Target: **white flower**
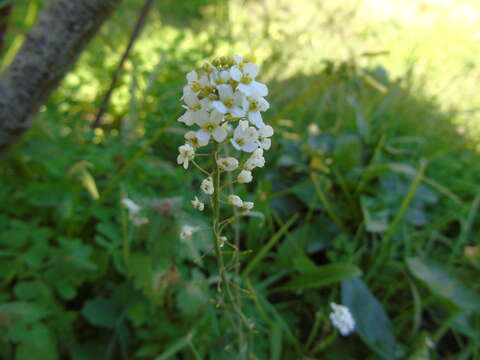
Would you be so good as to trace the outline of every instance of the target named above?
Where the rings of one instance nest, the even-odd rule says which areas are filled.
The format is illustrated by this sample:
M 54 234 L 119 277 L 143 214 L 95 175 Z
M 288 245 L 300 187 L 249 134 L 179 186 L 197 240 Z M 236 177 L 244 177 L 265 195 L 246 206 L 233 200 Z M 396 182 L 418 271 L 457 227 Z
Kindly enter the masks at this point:
M 197 131 L 197 137 L 201 142 L 209 141 L 211 136 L 218 142 L 222 142 L 227 136 L 227 130 L 220 125 L 224 119 L 223 114 L 217 111 L 213 110 L 208 117 L 204 117 L 198 118 L 196 122 L 200 127 L 201 129 Z
M 251 171 L 247 170 L 242 170 L 239 174 L 237 178 L 238 182 L 241 183 L 250 183 L 252 180 L 253 179 Z
M 195 199 L 191 201 L 192 205 L 194 208 L 200 210 L 198 211 L 203 211 L 204 209 L 204 203 L 203 203 L 199 200 L 197 196 L 195 196 Z
M 128 217 L 131 222 L 136 226 L 140 226 L 146 223 L 148 223 L 148 218 L 138 216 L 140 211 L 141 211 L 141 207 L 131 200 L 132 199 L 127 198 L 123 198 L 122 201 L 122 205 L 127 209 L 128 213 Z
M 202 181 L 200 188 L 208 195 L 212 195 L 214 192 L 214 187 L 211 176 Z
M 140 211 L 141 209 L 142 208 L 130 199 L 128 198 L 123 198 L 122 201 L 123 206 L 128 210 L 129 214 L 134 215 L 138 214 Z
M 205 112 L 209 107 L 209 101 L 206 97 L 200 101 L 194 93 L 189 93 L 184 95 L 183 99 L 186 104 L 182 106 L 187 110 L 177 121 L 182 122 L 188 126 L 192 126 L 195 123 L 198 116 L 202 116 L 203 115 L 198 113 L 203 110 Z
M 180 232 L 180 237 L 183 241 L 191 238 L 193 234 L 197 231 L 197 228 L 189 225 L 183 225 Z
M 249 211 L 253 208 L 254 204 L 253 202 L 245 201 L 244 200 L 242 207 L 244 210 Z
M 259 71 L 259 67 L 255 64 L 251 62 L 248 62 L 243 65 L 243 67 L 241 71 L 237 65 L 233 66 L 230 71 L 231 78 L 240 83 L 237 87 L 239 91 L 243 92 L 246 96 L 264 96 L 268 95 L 268 90 L 267 86 L 261 83 L 254 80 Z
M 265 111 L 269 109 L 269 103 L 262 97 L 247 96 L 243 101 L 242 106 L 248 116 L 249 121 L 253 124 L 259 128 L 261 128 L 265 126 L 260 113 Z
M 238 164 L 238 160 L 232 157 L 228 157 L 224 158 L 219 158 L 217 161 L 217 163 L 219 167 L 222 171 L 232 171 L 238 168 L 239 162 Z
M 188 165 L 190 160 L 193 160 L 195 153 L 195 152 L 192 146 L 188 144 L 185 144 L 179 147 L 179 153 L 180 153 L 177 157 L 177 161 L 178 165 L 183 164 L 184 169 L 188 169 Z
M 243 202 L 239 196 L 232 194 L 228 196 L 228 203 L 235 206 L 240 207 L 244 206 L 243 205 Z
M 243 167 L 247 170 L 252 170 L 257 167 L 263 167 L 265 163 L 265 160 L 263 156 L 263 148 L 259 148 L 254 151 L 250 157 L 245 163 Z
M 258 147 L 257 143 L 258 139 L 258 131 L 253 127 L 248 126 L 248 121 L 241 120 L 238 125 L 234 132 L 233 139 L 231 139 L 231 143 L 237 150 L 241 150 L 247 152 L 252 152 Z
M 213 72 L 210 76 L 211 80 L 211 84 L 214 86 L 222 85 L 228 83 L 229 80 L 231 79 L 230 72 L 226 70 L 222 70 L 224 71 L 217 72 Z
M 347 306 L 339 305 L 332 302 L 330 305 L 333 311 L 329 316 L 332 323 L 340 332 L 343 336 L 347 336 L 354 330 L 355 326 L 355 322 Z
M 227 240 L 227 237 L 223 236 L 221 236 L 219 240 L 219 247 L 222 248 Z
M 208 79 L 209 78 L 204 75 L 200 77 L 198 75 L 196 71 L 192 71 L 188 73 L 187 72 L 186 78 L 188 83 L 188 87 L 192 90 L 191 91 L 195 93 L 199 91 L 208 84 Z
M 208 141 L 201 141 L 200 138 L 199 140 L 195 131 L 188 131 L 184 136 L 189 145 L 190 145 L 194 148 L 196 148 L 208 145 Z
M 245 115 L 245 112 L 242 108 L 242 104 L 244 101 L 244 96 L 241 92 L 237 91 L 233 92 L 232 86 L 224 84 L 225 85 L 218 85 L 217 87 L 219 95 L 220 100 L 213 101 L 212 106 L 219 112 L 223 114 L 229 112 L 233 118 L 239 118 Z
M 259 135 L 258 140 L 259 144 L 263 149 L 267 150 L 269 149 L 271 145 L 271 140 L 268 138 L 271 137 L 274 133 L 274 132 L 273 128 L 269 125 L 267 125 L 260 129 L 259 129 L 258 133 Z

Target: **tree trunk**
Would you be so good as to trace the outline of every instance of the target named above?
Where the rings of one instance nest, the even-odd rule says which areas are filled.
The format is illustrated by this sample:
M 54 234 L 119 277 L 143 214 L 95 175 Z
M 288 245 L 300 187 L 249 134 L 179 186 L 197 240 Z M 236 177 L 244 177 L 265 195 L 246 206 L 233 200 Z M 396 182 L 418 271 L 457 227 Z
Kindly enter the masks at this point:
M 21 48 L 12 63 L 0 77 L 0 153 L 8 149 L 30 125 L 31 119 L 76 61 L 88 42 L 95 34 L 121 0 L 53 0 L 50 6 L 41 13 L 37 22 L 28 34 Z

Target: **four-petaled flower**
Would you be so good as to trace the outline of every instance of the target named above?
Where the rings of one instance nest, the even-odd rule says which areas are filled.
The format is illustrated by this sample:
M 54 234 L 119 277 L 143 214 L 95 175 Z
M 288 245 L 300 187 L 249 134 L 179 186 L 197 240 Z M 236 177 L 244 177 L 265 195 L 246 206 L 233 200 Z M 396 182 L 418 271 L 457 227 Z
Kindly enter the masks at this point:
M 204 203 L 203 203 L 199 200 L 197 196 L 195 196 L 195 199 L 191 201 L 193 207 L 198 210 L 201 211 L 205 210 L 204 209 Z
M 224 158 L 219 158 L 217 161 L 218 167 L 219 165 L 220 170 L 225 171 L 233 171 L 238 168 L 239 163 L 238 160 L 232 157 L 228 157 Z
M 248 152 L 252 152 L 258 147 L 257 143 L 258 137 L 258 130 L 254 127 L 249 126 L 247 121 L 241 120 L 238 126 L 235 130 L 233 136 L 231 140 L 232 145 L 238 150 Z
M 211 177 L 208 177 L 202 181 L 200 188 L 208 195 L 212 195 L 214 192 L 214 186 Z
M 197 125 L 199 125 L 201 129 L 197 131 L 197 137 L 200 141 L 205 142 L 209 141 L 211 136 L 218 142 L 224 141 L 227 136 L 227 130 L 220 125 L 224 119 L 224 115 L 219 112 L 214 110 L 210 114 L 206 113 L 201 116 L 197 117 L 196 121 Z
M 193 148 L 193 147 L 188 144 L 185 144 L 179 147 L 179 154 L 177 157 L 177 161 L 178 165 L 183 164 L 184 169 L 188 169 L 189 161 L 194 159 L 195 152 Z

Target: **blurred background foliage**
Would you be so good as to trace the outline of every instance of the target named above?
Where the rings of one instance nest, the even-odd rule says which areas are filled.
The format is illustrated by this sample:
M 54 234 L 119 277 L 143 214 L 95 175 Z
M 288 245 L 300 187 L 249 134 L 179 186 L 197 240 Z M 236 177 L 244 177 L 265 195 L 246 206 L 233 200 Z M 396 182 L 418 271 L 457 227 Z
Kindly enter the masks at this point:
M 155 2 L 146 26 L 135 45 L 115 89 L 101 128 L 90 129 L 144 2 L 125 0 L 36 118 L 32 129 L 12 151 L 3 157 L 0 172 L 0 357 L 8 359 L 73 359 L 479 359 L 480 306 L 478 278 L 480 274 L 479 207 L 480 70 L 476 54 L 480 54 L 480 5 L 474 0 L 343 1 L 283 0 L 172 0 Z M 195 213 L 189 204 L 199 186 L 200 174 L 185 171 L 174 163 L 184 130 L 176 121 L 182 110 L 179 102 L 185 74 L 206 59 L 236 53 L 255 56 L 262 69 L 262 80 L 269 85 L 271 109 L 264 115 L 276 132 L 266 166 L 240 196 L 250 194 L 262 216 L 251 216 L 237 229 L 241 242 L 242 272 L 236 280 L 241 287 L 243 312 L 252 325 L 248 329 L 231 327 L 229 308 L 217 307 L 216 269 L 209 232 L 199 232 L 189 239 L 179 239 L 182 225 L 208 226 L 208 214 Z M 10 61 L 47 0 L 18 0 L 15 4 L 1 62 L 3 69 Z M 339 336 L 327 320 L 331 301 L 349 305 L 357 323 L 356 333 L 346 338 Z M 137 228 L 129 222 L 120 200 L 127 196 L 140 204 L 149 223 Z

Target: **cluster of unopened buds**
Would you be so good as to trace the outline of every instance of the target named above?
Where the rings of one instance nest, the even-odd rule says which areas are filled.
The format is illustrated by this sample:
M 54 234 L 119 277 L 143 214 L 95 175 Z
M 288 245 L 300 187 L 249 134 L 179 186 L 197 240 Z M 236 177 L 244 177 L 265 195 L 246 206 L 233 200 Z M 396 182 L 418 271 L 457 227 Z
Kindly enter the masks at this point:
M 188 170 L 190 162 L 206 175 L 200 187 L 205 194 L 211 196 L 221 188 L 212 177 L 224 172 L 232 172 L 233 182 L 242 184 L 251 182 L 253 178 L 252 172 L 255 168 L 264 166 L 265 162 L 263 154 L 271 145 L 270 138 L 274 132 L 272 127 L 264 123 L 261 113 L 269 109 L 269 104 L 264 98 L 268 93 L 268 86 L 255 80 L 260 68 L 252 61 L 238 56 L 217 58 L 204 64 L 200 71 L 190 71 L 186 77 L 188 83 L 183 90 L 183 97 L 185 112 L 178 120 L 187 126 L 195 128 L 185 133 L 185 144 L 179 147 L 178 163 Z M 253 208 L 253 202 L 242 200 L 237 194 L 228 194 L 225 200 L 219 199 L 246 212 Z M 209 156 L 213 161 L 213 170 L 209 171 L 202 168 L 195 160 L 200 156 Z M 196 196 L 192 203 L 193 207 L 201 211 L 205 208 L 204 203 Z M 208 154 L 199 154 L 200 148 L 206 147 L 211 143 L 215 144 L 213 151 Z

